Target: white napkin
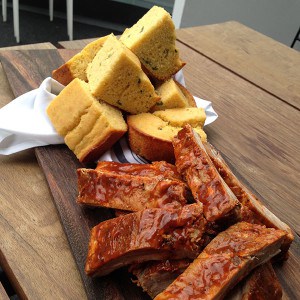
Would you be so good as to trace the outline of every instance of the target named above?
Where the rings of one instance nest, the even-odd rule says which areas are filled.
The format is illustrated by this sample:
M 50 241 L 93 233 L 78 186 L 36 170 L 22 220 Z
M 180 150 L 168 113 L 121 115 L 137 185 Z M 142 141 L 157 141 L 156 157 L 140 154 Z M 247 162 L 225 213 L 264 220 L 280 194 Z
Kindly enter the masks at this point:
M 57 134 L 46 113 L 46 109 L 49 104 L 64 87 L 64 86 L 48 76 L 42 83 L 39 88 L 24 94 L 14 100 L 0 110 L 0 154 L 7 155 L 15 153 L 29 148 L 53 144 L 60 144 L 64 143 L 63 138 Z M 218 117 L 215 111 L 213 110 L 211 102 L 195 97 L 196 102 L 198 107 L 202 107 L 206 110 L 207 117 L 205 125 L 207 125 L 211 123 Z M 184 84 L 182 72 L 179 72 L 176 79 Z
M 55 130 L 46 114 L 46 108 L 51 101 L 64 87 L 64 86 L 49 77 L 44 80 L 38 89 L 33 90 L 20 96 L 5 106 L 0 111 L 0 154 L 7 155 L 21 151 L 29 148 L 51 144 L 59 144 L 64 143 L 63 138 L 58 135 Z

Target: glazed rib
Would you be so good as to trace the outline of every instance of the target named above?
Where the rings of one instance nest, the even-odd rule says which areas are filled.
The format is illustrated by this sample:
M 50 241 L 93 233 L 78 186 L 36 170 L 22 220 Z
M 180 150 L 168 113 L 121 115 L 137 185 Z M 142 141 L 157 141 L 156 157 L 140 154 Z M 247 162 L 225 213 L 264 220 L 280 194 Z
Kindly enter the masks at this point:
M 226 296 L 226 300 L 263 300 L 267 299 L 278 300 L 282 299 L 283 292 L 281 286 L 274 270 L 271 263 L 268 262 L 256 268 Z
M 171 260 L 157 261 L 153 261 L 143 264 L 139 264 L 131 266 L 129 271 L 138 278 L 134 282 L 139 286 L 152 298 L 161 292 L 171 284 L 178 276 L 184 272 L 191 262 L 191 260 L 187 259 L 182 259 L 180 260 Z
M 286 235 L 284 231 L 244 222 L 240 222 L 232 226 L 218 235 L 203 251 L 177 279 L 155 298 L 155 300 L 172 299 L 223 299 L 227 292 L 256 267 L 261 264 L 267 261 L 272 257 L 277 254 Z
M 232 192 L 225 183 L 208 156 L 199 136 L 195 133 L 190 125 L 186 125 L 173 140 L 173 144 L 177 170 L 181 173 L 188 184 L 190 188 L 195 200 L 202 203 L 205 218 L 210 222 L 225 220 L 230 224 L 229 222 L 234 223 L 240 218 L 240 204 Z
M 178 259 L 185 258 L 192 258 L 196 257 L 202 242 L 201 238 L 205 228 L 205 220 L 202 214 L 202 206 L 198 204 L 191 204 L 183 207 L 182 209 L 170 210 L 154 208 L 141 211 L 105 221 L 99 224 L 92 229 L 87 260 L 85 270 L 88 275 L 94 275 L 103 276 L 120 267 L 136 263 L 152 260 Z
M 162 179 L 173 179 L 182 180 L 181 176 L 178 172 L 175 166 L 164 161 L 154 162 L 151 164 L 141 164 L 123 163 L 103 161 L 99 161 L 96 168 L 97 171 L 109 172 L 120 175 L 126 175 L 141 176 L 152 177 L 156 176 Z
M 213 163 L 224 180 L 229 187 L 236 196 L 239 201 L 242 205 L 242 218 L 244 221 L 258 224 L 262 224 L 268 227 L 274 228 L 283 230 L 287 232 L 286 238 L 281 250 L 282 250 L 281 256 L 286 254 L 294 238 L 293 234 L 290 227 L 283 222 L 263 205 L 261 201 L 257 199 L 253 193 L 251 193 L 247 187 L 243 185 L 240 181 L 233 173 L 219 152 L 209 143 L 205 143 L 204 145 L 207 152 Z
M 77 202 L 85 205 L 107 207 L 117 209 L 131 211 L 138 211 L 146 208 L 169 207 L 179 208 L 186 204 L 186 198 L 188 195 L 188 189 L 185 183 L 178 180 L 166 179 L 162 179 L 158 177 L 148 177 L 116 174 L 112 173 L 105 173 L 95 170 L 82 168 L 77 170 L 78 180 L 78 195 Z

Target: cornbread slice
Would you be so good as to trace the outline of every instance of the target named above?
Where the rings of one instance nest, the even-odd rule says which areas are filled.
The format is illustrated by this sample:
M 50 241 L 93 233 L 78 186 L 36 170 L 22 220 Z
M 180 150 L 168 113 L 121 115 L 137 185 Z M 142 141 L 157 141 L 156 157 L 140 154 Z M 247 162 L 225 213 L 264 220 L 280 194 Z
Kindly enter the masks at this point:
M 51 102 L 47 109 L 47 113 L 53 125 L 58 133 L 63 136 L 66 144 L 75 154 L 81 162 L 87 162 L 96 160 L 103 153 L 111 147 L 127 130 L 127 126 L 120 111 L 106 103 L 100 102 L 93 97 L 86 82 L 76 78 Z
M 204 110 L 203 108 L 193 107 L 188 107 L 186 108 L 175 108 L 157 111 L 153 113 L 156 117 L 157 116 L 168 123 L 169 125 L 177 127 L 182 127 L 187 124 L 189 124 L 193 127 L 203 127 L 206 119 L 206 115 Z
M 169 13 L 162 8 L 157 6 L 153 6 L 139 21 L 130 28 L 125 30 L 119 40 L 127 46 L 127 47 L 137 55 L 143 65 L 143 66 L 152 77 L 162 80 L 167 80 L 184 66 L 185 63 L 180 60 L 178 50 L 175 45 L 176 36 L 175 33 L 175 27 L 173 22 Z
M 87 69 L 87 75 L 92 94 L 96 97 L 107 102 L 108 103 L 128 112 L 134 114 L 149 111 L 152 106 L 160 99 L 155 92 L 154 88 L 149 79 L 142 70 L 141 65 L 137 57 L 126 47 L 120 42 L 116 38 L 112 33 L 108 38 Z
M 163 109 L 180 108 L 187 107 L 191 106 L 187 98 L 179 87 L 172 78 L 162 83 L 156 90 L 157 94 L 161 97 L 160 101 L 156 103 L 156 105 L 150 111 L 165 110 Z
M 163 116 L 164 120 L 155 114 L 148 113 L 144 113 L 136 115 L 128 116 L 127 119 L 129 138 L 129 143 L 132 150 L 137 154 L 151 161 L 158 161 L 163 160 L 172 163 L 175 161 L 174 152 L 172 144 L 172 140 L 187 122 L 188 119 L 193 124 L 199 124 L 198 116 L 195 114 L 195 120 L 191 119 L 187 110 L 186 109 L 182 108 L 178 110 L 179 114 L 182 114 L 181 120 L 172 117 L 168 117 L 168 112 Z M 206 142 L 206 135 L 201 126 L 197 126 L 193 129 L 200 135 L 202 140 Z M 186 119 L 183 117 L 186 116 Z
M 74 79 L 68 86 L 64 88 L 56 98 L 51 102 L 47 108 L 47 114 L 56 130 L 61 136 L 65 136 L 65 135 L 79 124 L 81 118 L 92 104 L 96 100 L 92 97 L 91 97 L 88 89 L 88 85 L 79 79 Z
M 96 54 L 103 45 L 108 36 L 104 36 L 90 43 L 83 48 L 81 52 L 80 52 L 74 56 L 68 61 L 57 69 L 52 72 L 52 78 L 56 80 L 65 86 L 71 82 L 74 78 L 78 78 L 87 81 L 86 70 L 88 64 L 92 61 Z

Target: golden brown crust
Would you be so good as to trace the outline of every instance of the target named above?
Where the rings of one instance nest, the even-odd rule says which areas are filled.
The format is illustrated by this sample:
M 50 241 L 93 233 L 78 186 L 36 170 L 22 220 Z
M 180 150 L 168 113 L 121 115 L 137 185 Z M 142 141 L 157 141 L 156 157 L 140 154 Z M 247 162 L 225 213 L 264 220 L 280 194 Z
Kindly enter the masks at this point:
M 104 138 L 96 145 L 88 151 L 85 155 L 80 158 L 80 162 L 85 163 L 95 161 L 106 151 L 110 149 L 114 144 L 116 142 L 124 135 L 126 131 L 116 130 L 109 132 L 107 136 Z
M 72 73 L 70 69 L 68 63 L 64 64 L 57 69 L 52 71 L 52 78 L 56 80 L 62 84 L 66 86 L 67 85 L 75 78 Z
M 197 107 L 195 100 L 193 96 L 183 85 L 178 82 L 179 81 L 174 80 L 175 83 L 180 89 L 186 98 L 188 102 L 188 104 L 192 107 Z
M 146 68 L 142 62 L 141 60 L 142 66 L 142 68 L 144 72 L 154 84 L 154 85 L 158 85 L 158 84 L 163 82 L 169 79 L 179 71 L 186 65 L 186 63 L 180 60 L 181 63 L 175 68 L 174 69 L 168 76 L 160 76 L 157 74 L 152 73 L 150 70 L 150 68 Z
M 163 160 L 173 164 L 175 160 L 173 147 L 172 142 L 154 137 L 150 135 L 140 131 L 131 120 L 129 116 L 127 119 L 129 139 L 129 143 L 132 151 L 141 156 L 151 161 L 159 161 Z

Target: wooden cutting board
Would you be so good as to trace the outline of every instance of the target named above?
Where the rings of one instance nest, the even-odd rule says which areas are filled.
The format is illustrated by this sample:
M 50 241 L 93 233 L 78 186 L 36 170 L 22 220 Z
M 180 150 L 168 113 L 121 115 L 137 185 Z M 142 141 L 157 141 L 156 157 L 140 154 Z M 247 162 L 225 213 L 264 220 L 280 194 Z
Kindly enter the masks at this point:
M 63 145 L 53 146 L 40 147 L 35 149 L 37 159 L 44 173 L 50 188 L 73 254 L 79 270 L 89 299 L 149 299 L 149 297 L 133 284 L 126 270 L 124 269 L 119 270 L 108 276 L 101 278 L 91 279 L 85 275 L 84 268 L 89 238 L 89 231 L 92 226 L 112 216 L 111 211 L 107 209 L 95 209 L 85 208 L 77 205 L 75 200 L 77 195 L 77 184 L 76 169 L 81 166 L 77 159 L 69 149 Z M 0 59 L 9 81 L 13 92 L 16 97 L 35 88 L 37 88 L 46 77 L 51 76 L 51 71 L 59 66 L 69 57 L 75 54 L 78 51 L 62 50 L 29 50 L 27 51 L 9 51 L 0 53 Z M 289 260 L 283 265 L 274 266 L 283 287 L 286 299 L 295 299 L 296 295 L 300 295 L 300 286 L 297 281 L 300 275 L 300 243 L 299 238 L 296 234 L 295 240 L 291 248 Z

